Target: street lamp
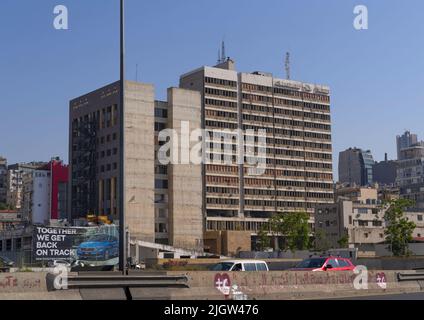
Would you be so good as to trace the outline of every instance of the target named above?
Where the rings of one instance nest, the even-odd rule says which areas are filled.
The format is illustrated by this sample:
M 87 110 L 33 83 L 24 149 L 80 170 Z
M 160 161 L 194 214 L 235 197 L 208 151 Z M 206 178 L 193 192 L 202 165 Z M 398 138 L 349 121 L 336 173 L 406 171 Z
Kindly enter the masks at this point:
M 125 22 L 124 20 L 125 16 L 124 11 L 124 0 L 120 0 L 120 110 L 119 114 L 120 126 L 120 162 L 119 171 L 119 270 L 125 275 L 127 271 L 126 264 L 127 256 L 126 239 L 125 206 L 125 139 L 125 120 L 124 101 L 125 93 L 124 95 L 125 87 L 125 39 L 124 26 Z

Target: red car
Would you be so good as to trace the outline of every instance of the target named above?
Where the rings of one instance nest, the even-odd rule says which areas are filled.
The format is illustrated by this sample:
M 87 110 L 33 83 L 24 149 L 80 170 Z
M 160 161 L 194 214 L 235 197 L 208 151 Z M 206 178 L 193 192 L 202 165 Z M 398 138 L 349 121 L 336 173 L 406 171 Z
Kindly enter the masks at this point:
M 354 270 L 355 266 L 350 260 L 350 259 L 338 257 L 328 256 L 330 257 L 317 257 L 309 258 L 304 260 L 295 267 L 289 270 L 298 271 L 350 271 Z

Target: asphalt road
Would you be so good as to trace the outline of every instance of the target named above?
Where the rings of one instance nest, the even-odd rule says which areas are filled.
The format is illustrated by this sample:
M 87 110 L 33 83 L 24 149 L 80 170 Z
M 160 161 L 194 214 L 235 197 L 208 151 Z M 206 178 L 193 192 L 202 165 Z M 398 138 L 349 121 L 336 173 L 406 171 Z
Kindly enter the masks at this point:
M 402 294 L 388 295 L 370 296 L 356 297 L 351 298 L 331 299 L 328 300 L 424 300 L 424 292 L 419 292 L 421 293 L 412 293 Z

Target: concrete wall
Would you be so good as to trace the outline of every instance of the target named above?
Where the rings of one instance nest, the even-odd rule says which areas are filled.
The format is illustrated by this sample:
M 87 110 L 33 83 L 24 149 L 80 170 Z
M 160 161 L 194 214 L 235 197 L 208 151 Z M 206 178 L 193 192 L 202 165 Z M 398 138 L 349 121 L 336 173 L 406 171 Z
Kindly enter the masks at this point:
M 126 193 L 126 222 L 129 228 L 131 237 L 135 237 L 139 240 L 149 241 L 154 242 L 154 180 L 155 176 L 154 171 L 154 88 L 152 85 L 126 81 L 125 86 L 125 143 L 126 147 L 125 151 L 126 163 L 125 171 L 126 177 L 125 183 Z
M 169 235 L 170 244 L 176 247 L 191 249 L 198 249 L 203 247 L 204 220 L 202 212 L 202 200 L 203 191 L 201 163 L 193 163 L 191 151 L 194 146 L 199 144 L 199 137 L 193 137 L 193 141 L 189 138 L 193 130 L 201 129 L 201 97 L 200 92 L 175 88 L 170 88 L 168 91 L 168 102 L 169 106 L 168 115 L 168 128 L 172 128 L 177 133 L 179 146 L 178 151 L 178 163 L 173 163 L 169 165 L 169 171 L 168 175 L 169 183 L 169 222 L 170 226 Z

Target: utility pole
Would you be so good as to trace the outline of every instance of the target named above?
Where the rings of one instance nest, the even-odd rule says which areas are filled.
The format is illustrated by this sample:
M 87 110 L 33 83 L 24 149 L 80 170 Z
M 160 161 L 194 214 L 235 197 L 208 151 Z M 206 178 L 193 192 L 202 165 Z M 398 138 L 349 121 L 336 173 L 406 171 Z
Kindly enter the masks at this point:
M 127 271 L 126 265 L 127 263 L 126 231 L 125 210 L 126 199 L 125 194 L 125 118 L 125 106 L 124 102 L 125 98 L 125 51 L 124 26 L 125 22 L 124 20 L 125 16 L 124 11 L 124 0 L 120 0 L 120 110 L 119 114 L 120 126 L 120 142 L 119 181 L 119 270 L 125 275 Z

